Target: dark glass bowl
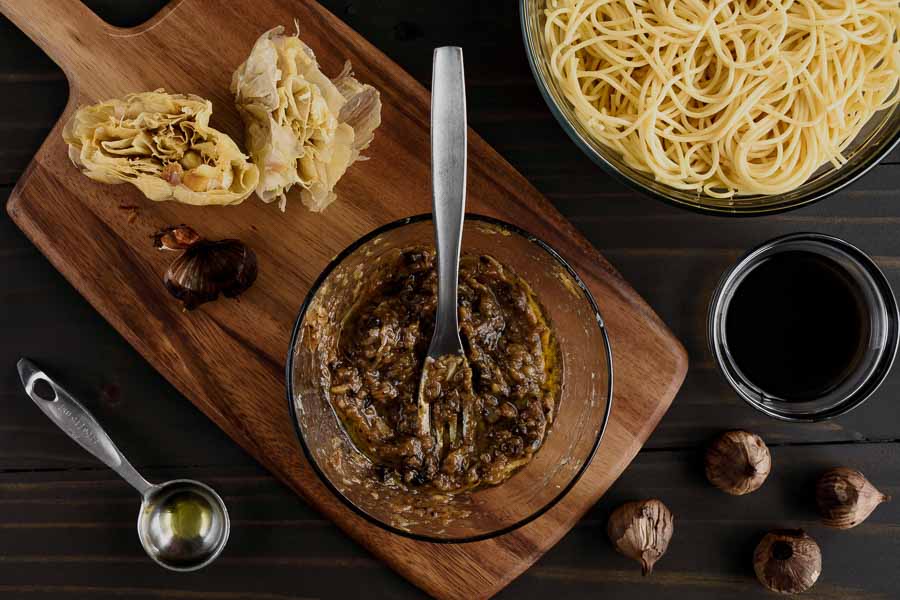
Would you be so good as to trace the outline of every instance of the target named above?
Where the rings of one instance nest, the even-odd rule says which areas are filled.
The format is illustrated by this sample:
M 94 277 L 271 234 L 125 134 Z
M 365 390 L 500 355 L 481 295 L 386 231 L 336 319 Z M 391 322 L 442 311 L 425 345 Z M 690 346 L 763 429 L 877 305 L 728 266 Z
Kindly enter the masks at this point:
M 733 389 L 749 404 L 766 415 L 787 421 L 813 422 L 825 420 L 844 414 L 862 404 L 880 385 L 890 372 L 898 347 L 900 317 L 896 301 L 887 279 L 871 258 L 854 246 L 836 237 L 814 233 L 797 233 L 773 239 L 751 250 L 723 275 L 711 299 L 708 317 L 708 338 L 711 351 L 719 369 Z M 763 262 L 780 253 L 798 251 L 820 255 L 840 265 L 858 292 L 868 318 L 867 328 L 870 332 L 860 359 L 840 384 L 818 397 L 802 401 L 787 401 L 759 387 L 743 373 L 732 356 L 726 325 L 730 305 L 736 291 L 746 277 Z M 778 310 L 775 303 L 771 306 L 761 306 L 759 310 Z
M 512 225 L 485 217 L 466 216 L 463 233 L 462 253 L 491 255 L 529 283 L 544 309 L 560 347 L 561 389 L 557 414 L 543 444 L 532 460 L 500 485 L 480 488 L 470 493 L 439 497 L 384 484 L 371 462 L 355 448 L 328 399 L 329 378 L 324 365 L 328 344 L 322 342 L 323 332 L 336 332 L 352 304 L 368 290 L 367 274 L 380 260 L 394 260 L 405 247 L 434 247 L 432 215 L 422 215 L 388 224 L 359 239 L 334 259 L 311 288 L 296 320 L 287 361 L 287 395 L 292 417 L 303 449 L 317 474 L 338 499 L 367 520 L 393 533 L 431 542 L 468 542 L 486 539 L 512 531 L 545 513 L 572 489 L 589 466 L 598 447 L 609 416 L 612 399 L 612 355 L 604 324 L 593 297 L 570 266 L 547 244 Z
M 595 140 L 579 119 L 549 70 L 543 32 L 545 0 L 520 0 L 520 18 L 523 38 L 531 68 L 538 86 L 553 115 L 576 145 L 595 163 L 624 183 L 652 197 L 677 206 L 703 213 L 730 216 L 753 216 L 787 211 L 821 200 L 848 185 L 864 174 L 892 150 L 900 140 L 900 105 L 875 114 L 858 136 L 844 152 L 847 162 L 838 169 L 830 165 L 823 166 L 806 182 L 791 192 L 774 195 L 751 195 L 725 199 L 712 197 L 701 192 L 680 190 L 655 180 L 651 174 L 634 169 L 626 164 L 618 153 Z

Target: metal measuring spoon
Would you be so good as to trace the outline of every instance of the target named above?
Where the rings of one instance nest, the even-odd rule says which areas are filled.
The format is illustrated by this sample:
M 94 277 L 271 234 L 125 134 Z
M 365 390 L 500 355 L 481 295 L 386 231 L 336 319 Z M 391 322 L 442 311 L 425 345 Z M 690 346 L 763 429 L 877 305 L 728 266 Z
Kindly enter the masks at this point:
M 227 510 L 221 497 L 212 489 L 201 482 L 185 479 L 172 480 L 161 484 L 151 484 L 140 475 L 122 454 L 92 415 L 74 398 L 30 361 L 24 358 L 19 360 L 17 367 L 26 392 L 38 407 L 72 439 L 116 472 L 143 496 L 137 524 L 139 539 L 147 555 L 158 564 L 170 570 L 183 572 L 197 570 L 211 563 L 223 550 L 230 533 L 230 523 Z M 46 383 L 43 390 L 35 390 L 36 384 Z
M 468 439 L 474 423 L 467 406 L 463 407 L 457 419 L 451 419 L 445 432 L 443 423 L 435 423 L 424 389 L 435 366 L 452 371 L 469 368 L 459 333 L 458 314 L 458 276 L 466 197 L 467 141 L 466 103 L 463 53 L 460 47 L 441 47 L 434 50 L 432 89 L 431 123 L 432 201 L 437 266 L 437 303 L 434 333 L 429 346 L 419 385 L 418 408 L 420 435 L 433 435 L 439 455 L 445 446 L 455 444 L 459 438 Z

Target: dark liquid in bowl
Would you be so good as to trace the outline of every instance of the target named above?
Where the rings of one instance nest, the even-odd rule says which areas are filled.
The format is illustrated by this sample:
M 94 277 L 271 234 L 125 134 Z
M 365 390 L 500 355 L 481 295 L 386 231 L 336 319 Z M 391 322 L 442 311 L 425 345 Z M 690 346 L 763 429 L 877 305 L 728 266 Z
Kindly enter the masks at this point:
M 736 365 L 750 382 L 767 394 L 787 401 L 807 401 L 823 396 L 842 383 L 858 364 L 869 338 L 869 316 L 856 284 L 841 265 L 828 257 L 804 251 L 787 251 L 768 258 L 749 272 L 738 286 L 729 304 L 725 327 L 727 345 Z

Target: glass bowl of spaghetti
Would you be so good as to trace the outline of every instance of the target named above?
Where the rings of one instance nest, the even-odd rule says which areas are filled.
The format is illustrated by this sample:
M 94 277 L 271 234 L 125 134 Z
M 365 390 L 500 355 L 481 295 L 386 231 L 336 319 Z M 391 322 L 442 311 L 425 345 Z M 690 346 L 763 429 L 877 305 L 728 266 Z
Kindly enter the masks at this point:
M 879 162 L 900 140 L 900 35 L 900 4 L 882 0 L 853 0 L 849 3 L 813 0 L 741 0 L 695 3 L 679 2 L 584 0 L 520 0 L 521 27 L 531 67 L 541 92 L 555 117 L 579 148 L 606 171 L 652 197 L 699 212 L 726 215 L 759 215 L 785 211 L 820 200 L 856 180 Z

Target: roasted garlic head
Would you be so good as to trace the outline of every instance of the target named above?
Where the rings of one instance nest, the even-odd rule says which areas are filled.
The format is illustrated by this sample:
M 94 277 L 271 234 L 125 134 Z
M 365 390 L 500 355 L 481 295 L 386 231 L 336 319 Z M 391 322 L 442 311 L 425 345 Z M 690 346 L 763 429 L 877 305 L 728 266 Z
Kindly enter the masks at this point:
M 63 128 L 63 138 L 69 146 L 69 158 L 87 176 L 100 182 L 113 184 L 132 183 L 154 202 L 172 200 L 193 205 L 227 205 L 240 203 L 253 192 L 259 179 L 259 172 L 229 136 L 210 127 L 208 123 L 213 108 L 209 101 L 194 95 L 167 94 L 162 89 L 151 92 L 130 94 L 121 99 L 112 99 L 93 105 L 80 107 Z
M 372 86 L 359 83 L 353 76 L 349 62 L 335 79 L 330 80 L 321 72 L 313 51 L 295 35 L 284 35 L 284 27 L 276 27 L 259 37 L 246 61 L 234 72 L 231 88 L 246 127 L 246 140 L 252 159 L 261 172 L 257 193 L 264 202 L 278 201 L 284 211 L 288 191 L 295 185 L 301 187 L 301 201 L 310 211 L 321 211 L 336 199 L 334 187 L 350 165 L 362 158 L 360 153 L 368 147 L 381 120 L 380 93 Z

